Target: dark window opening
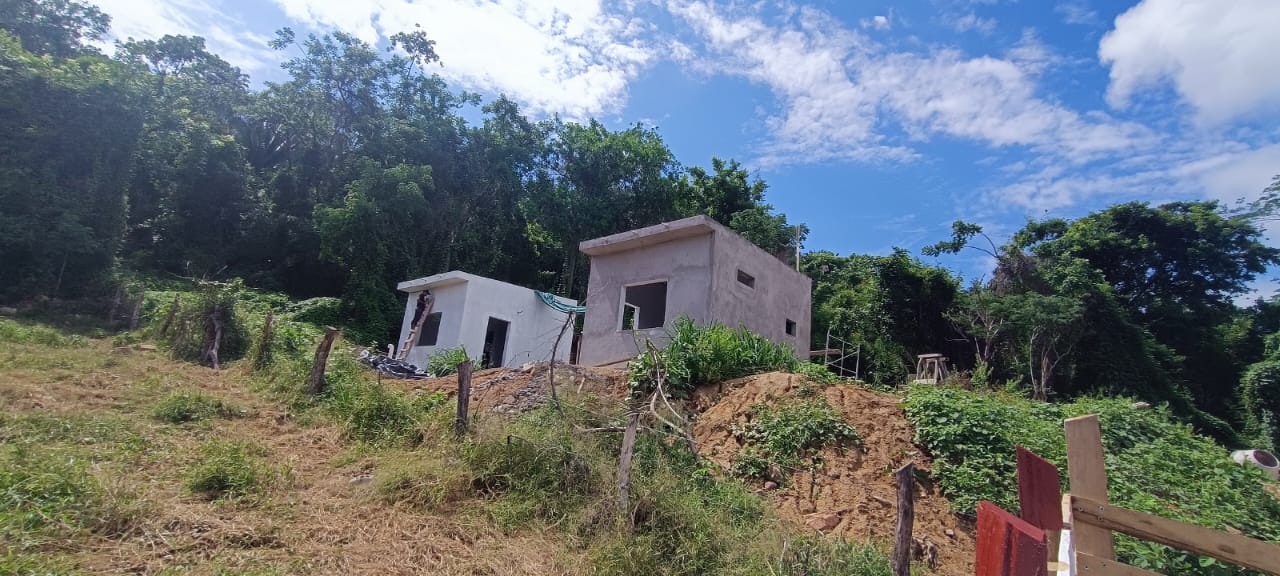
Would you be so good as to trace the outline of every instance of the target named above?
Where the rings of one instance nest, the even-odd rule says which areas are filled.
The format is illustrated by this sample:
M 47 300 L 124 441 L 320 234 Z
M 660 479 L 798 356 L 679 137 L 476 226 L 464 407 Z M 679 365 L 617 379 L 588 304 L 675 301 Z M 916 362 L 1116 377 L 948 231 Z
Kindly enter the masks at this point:
M 423 322 L 416 345 L 419 346 L 433 346 L 437 344 L 440 326 L 441 322 L 442 312 L 433 312 L 426 317 Z
M 737 272 L 737 278 L 738 282 L 751 288 L 755 288 L 755 278 L 739 269 Z
M 495 368 L 504 366 L 505 347 L 507 342 L 509 322 L 490 317 L 487 324 L 481 365 L 485 368 Z
M 796 322 L 789 319 L 787 319 L 785 324 L 785 328 L 786 334 L 791 336 L 795 336 L 796 332 Z
M 664 325 L 666 314 L 667 283 L 665 281 L 625 287 L 624 303 L 620 325 L 622 330 L 631 330 L 657 328 Z

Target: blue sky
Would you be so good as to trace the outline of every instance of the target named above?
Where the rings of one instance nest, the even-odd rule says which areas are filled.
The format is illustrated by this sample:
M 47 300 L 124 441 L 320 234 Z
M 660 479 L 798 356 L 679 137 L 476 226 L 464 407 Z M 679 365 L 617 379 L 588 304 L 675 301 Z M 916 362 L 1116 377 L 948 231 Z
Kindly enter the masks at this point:
M 705 2 L 692 0 L 362 0 L 98 0 L 113 19 L 115 37 L 155 37 L 167 33 L 204 35 L 211 48 L 261 82 L 281 78 L 278 54 L 265 48 L 273 30 L 286 25 L 301 33 L 344 30 L 375 44 L 418 23 L 438 44 L 443 74 L 453 85 L 491 96 L 505 92 L 537 117 L 597 118 L 616 128 L 639 122 L 656 127 L 683 164 L 708 165 L 712 156 L 739 159 L 770 184 L 769 202 L 812 230 L 805 249 L 884 254 L 896 245 L 914 251 L 946 236 L 953 219 L 979 222 L 1000 242 L 1030 218 L 1080 215 L 1116 202 L 1211 198 L 1228 202 L 1256 197 L 1280 170 L 1280 80 L 1272 35 L 1280 23 L 1280 0 L 974 0 Z M 971 279 L 989 271 L 990 263 L 973 254 L 941 261 Z M 1263 279 L 1257 286 L 1269 295 L 1277 282 Z

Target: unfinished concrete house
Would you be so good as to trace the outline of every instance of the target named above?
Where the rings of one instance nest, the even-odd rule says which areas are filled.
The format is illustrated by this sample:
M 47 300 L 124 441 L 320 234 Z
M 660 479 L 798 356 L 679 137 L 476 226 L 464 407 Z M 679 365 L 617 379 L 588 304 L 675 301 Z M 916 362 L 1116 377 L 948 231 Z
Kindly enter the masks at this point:
M 732 327 L 742 326 L 773 341 L 792 347 L 799 358 L 807 358 L 809 349 L 811 292 L 811 279 L 707 216 L 697 216 L 582 242 L 579 249 L 591 258 L 588 293 L 578 363 L 588 365 L 608 365 L 636 357 L 645 339 L 650 339 L 660 346 L 669 340 L 667 330 L 682 314 L 701 324 L 716 322 Z
M 398 283 L 397 288 L 409 294 L 399 340 L 402 350 L 412 335 L 408 351 L 401 359 L 422 368 L 434 351 L 463 346 L 478 368 L 517 367 L 528 362 L 549 360 L 557 336 L 566 319 L 566 313 L 548 304 L 534 290 L 459 271 L 453 271 Z M 568 361 L 571 335 L 566 335 L 556 354 L 557 361 Z M 547 296 L 562 307 L 576 306 L 576 300 Z M 413 334 L 415 316 L 423 316 L 417 334 Z

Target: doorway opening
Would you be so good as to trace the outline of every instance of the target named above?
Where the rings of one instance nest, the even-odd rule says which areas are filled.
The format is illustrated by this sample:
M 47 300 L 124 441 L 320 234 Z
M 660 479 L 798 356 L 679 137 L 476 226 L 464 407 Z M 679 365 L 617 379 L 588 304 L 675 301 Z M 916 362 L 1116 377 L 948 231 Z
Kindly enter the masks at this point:
M 503 366 L 510 322 L 490 317 L 487 324 L 484 345 L 482 367 L 487 368 L 494 368 Z

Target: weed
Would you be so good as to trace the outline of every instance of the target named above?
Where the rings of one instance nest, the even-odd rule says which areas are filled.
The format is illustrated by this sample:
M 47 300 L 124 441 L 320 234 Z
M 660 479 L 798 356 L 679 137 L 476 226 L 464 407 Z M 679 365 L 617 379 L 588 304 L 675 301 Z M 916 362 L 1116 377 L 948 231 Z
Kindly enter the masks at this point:
M 24 324 L 10 319 L 0 319 L 0 342 L 19 344 L 27 344 L 62 348 L 83 346 L 86 340 L 82 337 L 77 335 L 68 336 L 57 330 L 40 324 Z
M 1167 408 L 1135 410 L 1127 399 L 1084 399 L 1068 404 L 1046 404 L 1008 395 L 986 394 L 927 386 L 912 388 L 905 409 L 916 430 L 916 442 L 934 455 L 933 474 L 958 513 L 972 514 L 978 500 L 988 499 L 1010 511 L 1017 511 L 1015 446 L 1022 445 L 1053 462 L 1065 473 L 1065 442 L 1062 425 L 1063 419 L 1084 414 L 1098 414 L 1106 453 L 1110 500 L 1121 506 L 1218 529 L 1234 529 L 1263 540 L 1280 541 L 1280 502 L 1264 492 L 1259 470 L 1233 464 L 1225 449 L 1174 420 Z M 1160 545 L 1118 536 L 1116 546 L 1118 555 L 1130 564 L 1161 573 L 1202 575 L 1233 574 L 1233 569 Z
M 457 347 L 440 350 L 431 355 L 426 366 L 424 371 L 437 377 L 447 376 L 457 372 L 457 366 L 469 359 L 466 350 L 462 345 Z
M 201 448 L 201 462 L 188 473 L 187 488 L 211 500 L 233 500 L 260 495 L 270 486 L 276 476 L 276 472 L 260 460 L 268 453 L 260 446 L 245 442 L 214 439 L 205 443 Z
M 156 404 L 152 411 L 152 416 L 157 419 L 172 424 L 180 424 L 204 420 L 215 417 L 232 418 L 247 415 L 247 410 L 213 396 L 195 390 L 183 390 L 171 394 Z
M 840 381 L 840 377 L 823 365 L 810 362 L 797 362 L 790 370 L 794 373 L 814 382 L 822 384 L 830 384 Z
M 797 364 L 791 348 L 770 341 L 743 328 L 734 329 L 718 324 L 698 326 L 691 319 L 682 316 L 675 321 L 670 341 L 664 349 L 656 354 L 670 386 L 667 392 L 680 397 L 687 396 L 696 386 L 716 383 L 753 374 L 774 370 L 793 369 Z M 630 385 L 633 393 L 645 393 L 653 389 L 654 355 L 646 352 L 630 364 Z
M 375 489 L 384 500 L 390 503 L 402 503 L 428 510 L 436 510 L 448 503 L 463 500 L 472 495 L 470 471 L 465 463 L 449 455 L 415 453 L 408 453 L 390 458 L 383 458 L 376 475 Z
M 827 445 L 861 445 L 861 438 L 822 397 L 814 397 L 773 406 L 762 404 L 755 405 L 748 412 L 748 422 L 734 427 L 733 432 L 746 446 L 735 461 L 734 473 L 741 477 L 786 479 L 790 471 L 800 468 L 812 468 L 822 463 L 816 452 Z
M 827 538 L 811 537 L 790 542 L 780 560 L 779 569 L 776 573 L 780 576 L 888 576 L 893 574 L 892 565 L 887 556 L 872 545 Z
M 378 383 L 365 381 L 357 377 L 332 378 L 324 401 L 326 408 L 345 428 L 349 437 L 359 441 L 382 446 L 405 446 L 417 444 L 421 441 L 420 423 L 424 416 L 447 401 L 447 396 L 442 393 L 420 394 L 412 396 Z

